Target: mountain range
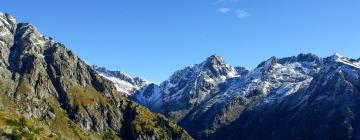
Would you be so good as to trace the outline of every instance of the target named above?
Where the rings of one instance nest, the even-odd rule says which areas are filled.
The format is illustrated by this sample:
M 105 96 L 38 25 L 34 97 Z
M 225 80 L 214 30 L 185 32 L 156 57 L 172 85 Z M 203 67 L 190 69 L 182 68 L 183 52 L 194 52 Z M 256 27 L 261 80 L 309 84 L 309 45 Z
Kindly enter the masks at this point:
M 213 55 L 207 58 L 204 62 L 186 67 L 177 71 L 167 80 L 159 84 L 149 83 L 139 86 L 139 90 L 130 93 L 129 98 L 147 107 L 152 111 L 160 113 L 171 119 L 187 130 L 195 139 L 297 139 L 360 139 L 359 129 L 359 91 L 360 61 L 342 56 L 338 54 L 323 58 L 310 53 L 290 57 L 280 58 L 273 57 L 259 64 L 255 69 L 251 70 L 241 67 L 235 67 L 228 64 L 219 56 Z M 112 78 L 122 79 L 116 76 Z

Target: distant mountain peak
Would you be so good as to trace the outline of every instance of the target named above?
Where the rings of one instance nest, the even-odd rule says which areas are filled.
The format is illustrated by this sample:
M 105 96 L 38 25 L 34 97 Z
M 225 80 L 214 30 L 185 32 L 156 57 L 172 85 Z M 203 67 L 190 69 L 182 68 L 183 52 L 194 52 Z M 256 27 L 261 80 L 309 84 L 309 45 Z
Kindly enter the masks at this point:
M 316 55 L 312 53 L 301 53 L 297 55 L 297 60 L 300 61 L 305 61 L 310 62 L 319 61 L 320 58 Z
M 0 24 L 6 24 L 4 25 L 8 28 L 12 27 L 14 26 L 11 26 L 16 24 L 16 19 L 10 15 L 6 13 L 1 13 L 0 11 L 0 20 L 1 20 Z
M 360 69 L 360 63 L 358 58 L 357 60 L 355 59 L 349 58 L 338 53 L 334 53 L 336 54 L 330 56 L 326 58 L 324 58 L 324 63 L 335 64 L 340 64 L 350 66 L 354 68 Z M 329 66 L 331 66 L 330 64 Z
M 235 77 L 238 75 L 236 70 L 235 67 L 232 66 L 225 62 L 225 60 L 221 57 L 215 54 L 209 57 L 204 61 L 201 63 L 197 65 L 199 70 L 208 74 L 212 76 L 209 77 L 215 78 L 215 77 L 219 78 L 223 76 L 224 76 L 227 78 Z M 222 79 L 224 79 L 223 77 Z
M 129 75 L 123 72 L 119 71 L 115 71 L 107 70 L 106 68 L 93 65 L 92 68 L 100 75 L 109 80 L 113 82 L 115 86 L 118 91 L 123 93 L 126 97 L 127 96 L 131 95 L 144 86 L 148 85 L 150 82 L 144 79 L 137 77 L 132 77 Z
M 210 56 L 204 61 L 209 62 L 213 62 L 213 63 L 217 62 L 221 63 L 224 62 L 224 59 L 218 55 L 216 54 L 214 54 Z
M 278 58 L 277 58 L 274 56 L 272 56 L 272 57 L 268 59 L 265 61 L 264 61 L 257 66 L 257 68 L 260 68 L 269 69 L 273 66 L 278 63 Z
M 4 20 L 5 19 L 11 21 L 12 23 L 16 23 L 16 19 L 9 14 L 8 13 L 4 13 L 0 12 L 0 19 Z
M 332 55 L 339 58 L 344 57 L 343 55 L 337 52 Z
M 214 54 L 214 55 L 209 56 L 211 57 L 205 58 L 207 59 L 200 64 L 200 65 L 202 68 L 206 68 L 216 66 L 225 66 L 226 64 L 225 60 L 219 56 Z
M 337 61 L 345 59 L 346 59 L 348 58 L 344 56 L 339 53 L 334 53 L 334 54 L 326 58 L 324 59 L 326 59 L 337 62 Z

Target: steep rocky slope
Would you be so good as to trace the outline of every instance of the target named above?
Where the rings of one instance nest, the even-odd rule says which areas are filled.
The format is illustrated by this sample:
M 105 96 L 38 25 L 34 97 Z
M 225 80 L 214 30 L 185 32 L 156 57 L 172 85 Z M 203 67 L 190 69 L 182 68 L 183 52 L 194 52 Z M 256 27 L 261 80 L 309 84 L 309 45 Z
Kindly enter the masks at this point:
M 49 139 L 53 138 L 80 139 L 96 139 L 109 138 L 132 139 L 191 139 L 185 131 L 160 115 L 152 113 L 147 109 L 121 95 L 110 81 L 97 74 L 91 67 L 87 65 L 73 53 L 64 47 L 64 45 L 40 34 L 35 27 L 27 23 L 16 23 L 15 19 L 8 15 L 0 13 L 0 115 L 0 131 L 2 139 L 21 137 L 33 137 Z M 46 131 L 39 132 L 29 128 L 45 128 Z

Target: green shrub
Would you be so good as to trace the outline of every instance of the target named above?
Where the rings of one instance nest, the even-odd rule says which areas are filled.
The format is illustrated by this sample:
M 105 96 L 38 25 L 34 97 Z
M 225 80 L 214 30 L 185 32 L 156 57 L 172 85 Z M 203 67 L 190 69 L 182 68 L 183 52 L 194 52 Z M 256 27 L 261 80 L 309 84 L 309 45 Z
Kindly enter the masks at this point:
M 44 128 L 38 128 L 31 125 L 27 125 L 25 118 L 23 118 L 23 117 L 18 120 L 11 119 L 6 121 L 7 125 L 13 126 L 16 128 L 12 130 L 11 139 L 14 140 L 20 140 L 24 138 L 28 140 L 34 140 L 36 139 L 36 135 L 39 135 L 43 130 L 44 132 Z
M 25 118 L 21 117 L 23 118 L 21 118 L 18 120 L 7 120 L 6 123 L 11 126 L 17 126 L 23 128 L 27 125 L 26 124 Z

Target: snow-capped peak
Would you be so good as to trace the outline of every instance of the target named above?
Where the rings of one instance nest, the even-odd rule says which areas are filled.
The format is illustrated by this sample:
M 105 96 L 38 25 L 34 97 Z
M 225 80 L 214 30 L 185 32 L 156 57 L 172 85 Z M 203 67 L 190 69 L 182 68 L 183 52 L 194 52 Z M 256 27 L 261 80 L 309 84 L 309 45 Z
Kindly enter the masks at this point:
M 16 24 L 16 19 L 10 15 L 6 13 L 1 13 L 0 11 L 0 25 L 1 23 L 10 24 Z M 9 27 L 11 25 L 5 25 Z
M 161 107 L 166 106 L 170 108 L 176 108 L 182 105 L 175 106 L 171 106 L 173 105 L 180 104 L 184 105 L 200 103 L 210 96 L 212 96 L 213 90 L 218 90 L 220 85 L 224 83 L 227 79 L 232 78 L 239 76 L 238 71 L 242 74 L 249 72 L 244 68 L 240 67 L 236 68 L 226 63 L 223 58 L 222 58 L 217 55 L 212 55 L 203 62 L 186 67 L 184 69 L 176 71 L 169 79 L 161 83 L 158 88 L 154 88 L 157 86 L 147 86 L 136 93 L 132 97 L 137 101 L 144 105 L 145 105 L 156 111 L 160 111 L 166 109 Z M 147 94 L 148 91 L 151 94 Z
M 7 44 L 9 44 L 8 46 L 12 46 L 13 41 L 12 40 L 14 39 L 13 34 L 15 34 L 16 26 L 16 20 L 8 14 L 4 14 L 0 12 L 0 46 L 7 46 Z
M 95 65 L 92 65 L 93 68 L 98 74 L 111 81 L 115 84 L 114 85 L 119 92 L 124 93 L 124 95 L 129 96 L 131 95 L 141 88 L 149 84 L 150 82 L 141 78 L 137 77 L 132 77 L 129 75 L 123 72 L 119 71 L 110 71 L 103 67 L 99 67 Z
M 328 57 L 329 58 L 333 61 L 336 62 L 342 61 L 340 60 L 345 59 L 347 58 L 342 55 L 338 53 L 334 53 L 334 54 Z
M 222 79 L 221 81 L 225 80 L 226 78 L 230 78 L 237 77 L 238 75 L 237 70 L 232 66 L 226 63 L 224 59 L 219 56 L 215 54 L 207 58 L 206 60 L 199 64 L 195 65 L 196 69 L 198 70 L 195 70 L 199 72 L 205 73 L 212 78 L 215 79 L 221 78 Z
M 221 65 L 225 64 L 225 63 L 224 59 L 219 56 L 215 54 L 213 55 L 212 55 L 205 60 L 202 64 L 206 64 L 217 65 Z
M 336 54 L 335 52 L 333 56 L 337 57 L 338 58 L 342 58 L 344 56 L 342 55 L 341 54 L 336 52 Z
M 335 53 L 335 54 L 329 57 L 333 62 L 335 62 L 347 65 L 355 68 L 360 69 L 360 64 L 359 60 L 351 59 L 342 55 L 338 53 Z

